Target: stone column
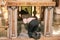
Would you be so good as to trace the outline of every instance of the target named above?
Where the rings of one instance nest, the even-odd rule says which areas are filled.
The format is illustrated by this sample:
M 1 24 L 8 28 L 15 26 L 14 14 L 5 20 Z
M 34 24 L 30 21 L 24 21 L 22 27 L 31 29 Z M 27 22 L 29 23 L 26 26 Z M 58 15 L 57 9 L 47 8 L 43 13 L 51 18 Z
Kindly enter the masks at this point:
M 45 8 L 44 19 L 44 27 L 45 25 L 44 30 L 44 35 L 46 35 L 46 31 L 47 23 L 48 12 L 48 8 Z
M 9 23 L 10 27 L 9 25 L 10 29 L 10 31 L 11 35 L 10 33 L 11 37 L 17 37 L 17 7 L 10 7 L 9 9 L 8 7 L 9 19 Z
M 34 16 L 33 12 L 34 10 L 34 6 L 32 6 L 32 16 Z
M 17 7 L 11 7 L 12 11 L 12 37 L 16 37 L 17 35 L 17 31 L 16 33 L 17 29 L 16 31 L 17 27 Z
M 41 8 L 40 6 L 36 6 L 36 12 L 37 10 L 36 14 L 37 18 L 39 18 L 40 20 Z
M 16 8 L 14 12 L 14 18 L 15 24 L 14 22 L 15 26 L 14 24 L 15 30 L 14 28 L 15 32 L 15 37 L 17 37 L 17 15 L 18 11 L 17 13 L 18 8 Z
M 9 36 L 11 39 L 12 35 L 12 9 L 8 7 L 8 19 L 9 23 L 8 21 L 9 25 Z
M 53 18 L 53 8 L 51 7 L 47 7 L 45 10 L 45 21 L 44 19 L 45 24 L 44 22 L 45 27 L 44 31 L 44 35 L 49 36 L 51 35 L 52 24 Z

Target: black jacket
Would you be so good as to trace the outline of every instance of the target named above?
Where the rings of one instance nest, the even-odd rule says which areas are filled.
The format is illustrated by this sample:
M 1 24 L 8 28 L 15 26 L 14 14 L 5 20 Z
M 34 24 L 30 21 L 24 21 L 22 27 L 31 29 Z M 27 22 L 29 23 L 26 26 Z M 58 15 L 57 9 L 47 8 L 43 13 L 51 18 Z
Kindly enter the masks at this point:
M 33 32 L 37 30 L 39 24 L 38 20 L 35 19 L 31 21 L 28 25 L 28 32 Z

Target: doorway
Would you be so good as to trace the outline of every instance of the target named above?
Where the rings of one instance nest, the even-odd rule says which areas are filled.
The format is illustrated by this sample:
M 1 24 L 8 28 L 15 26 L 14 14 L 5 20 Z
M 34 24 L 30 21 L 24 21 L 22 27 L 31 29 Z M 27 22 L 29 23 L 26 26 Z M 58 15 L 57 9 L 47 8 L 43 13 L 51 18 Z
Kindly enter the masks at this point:
M 32 6 L 20 6 L 18 7 L 18 14 L 17 14 L 17 37 L 22 37 L 23 35 L 27 35 L 25 37 L 28 37 L 28 34 L 23 34 L 28 32 L 27 29 L 28 27 L 27 27 L 27 24 L 25 24 L 23 22 L 22 16 L 20 12 L 22 10 L 26 11 L 25 9 L 27 9 L 27 10 L 30 16 L 37 16 L 38 18 L 39 23 L 40 23 L 39 26 L 41 27 L 42 30 L 42 34 L 44 34 L 44 12 L 45 12 L 45 10 L 43 6 L 42 8 L 40 7 L 38 8 L 38 7 L 36 8 L 36 6 L 33 7 Z M 36 10 L 38 10 L 39 9 L 38 13 Z M 27 15 L 24 15 L 25 18 Z M 39 8 L 41 8 L 41 10 Z M 43 10 L 41 11 L 41 10 Z M 39 12 L 40 11 L 40 13 Z M 37 15 L 36 14 L 37 14 Z M 39 16 L 39 17 L 38 17 Z M 41 23 L 42 23 L 42 24 Z

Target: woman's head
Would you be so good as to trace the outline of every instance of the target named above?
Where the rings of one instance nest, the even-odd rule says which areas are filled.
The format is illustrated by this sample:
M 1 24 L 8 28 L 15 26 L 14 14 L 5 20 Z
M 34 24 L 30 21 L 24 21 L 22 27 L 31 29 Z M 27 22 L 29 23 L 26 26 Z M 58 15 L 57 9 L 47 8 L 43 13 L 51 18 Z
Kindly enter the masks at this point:
M 29 14 L 27 11 L 23 10 L 21 10 L 20 13 L 22 17 L 22 18 L 26 18 L 30 15 Z
M 26 14 L 22 15 L 22 18 L 29 18 L 31 16 L 29 14 Z

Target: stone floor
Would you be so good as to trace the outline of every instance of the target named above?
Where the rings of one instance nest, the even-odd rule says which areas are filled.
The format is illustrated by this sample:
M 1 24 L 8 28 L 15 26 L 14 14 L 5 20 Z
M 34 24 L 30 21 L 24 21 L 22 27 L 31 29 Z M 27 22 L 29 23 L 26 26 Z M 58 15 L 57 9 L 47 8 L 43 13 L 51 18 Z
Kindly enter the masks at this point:
M 41 36 L 41 38 L 37 40 L 60 40 L 60 37 L 56 37 L 56 36 L 49 37 Z M 10 38 L 4 39 L 0 39 L 1 40 L 36 40 L 32 38 L 23 38 L 17 37 L 19 38 L 12 38 L 8 39 Z

